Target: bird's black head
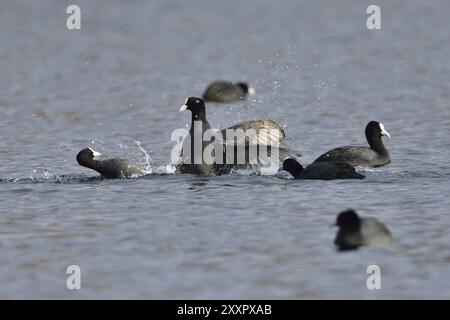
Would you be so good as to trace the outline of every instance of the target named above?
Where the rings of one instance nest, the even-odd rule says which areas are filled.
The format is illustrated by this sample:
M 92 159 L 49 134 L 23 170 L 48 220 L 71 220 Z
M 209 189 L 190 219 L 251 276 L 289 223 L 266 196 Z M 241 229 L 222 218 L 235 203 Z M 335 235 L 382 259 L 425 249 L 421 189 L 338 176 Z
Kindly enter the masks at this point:
M 101 153 L 98 152 L 89 147 L 80 151 L 77 155 L 77 162 L 81 165 L 85 165 L 93 160 L 95 156 L 96 157 L 101 156 Z
M 390 138 L 390 134 L 386 131 L 383 124 L 376 121 L 370 121 L 367 125 L 365 130 L 366 136 L 367 137 L 379 138 L 383 136 L 386 136 Z
M 372 149 L 378 152 L 384 153 L 388 153 L 385 147 L 381 138 L 382 136 L 386 136 L 390 139 L 390 134 L 386 131 L 383 124 L 376 121 L 371 121 L 367 124 L 365 132 L 366 138 L 369 144 Z
M 246 94 L 250 95 L 250 96 L 255 94 L 255 90 L 254 89 L 250 84 L 251 83 L 242 82 L 238 82 L 237 85 L 242 88 L 242 89 Z
M 350 209 L 351 210 L 344 211 L 340 213 L 337 217 L 336 221 L 336 225 L 341 228 L 346 230 L 355 231 L 359 229 L 361 224 L 360 218 L 354 210 Z
M 205 111 L 205 104 L 203 99 L 196 97 L 189 97 L 185 102 L 180 108 L 179 111 L 182 112 L 186 110 L 190 110 L 193 114 L 200 113 Z
M 294 178 L 299 176 L 303 171 L 304 168 L 303 167 L 299 162 L 292 158 L 288 158 L 284 160 L 283 163 L 282 169 L 290 173 Z

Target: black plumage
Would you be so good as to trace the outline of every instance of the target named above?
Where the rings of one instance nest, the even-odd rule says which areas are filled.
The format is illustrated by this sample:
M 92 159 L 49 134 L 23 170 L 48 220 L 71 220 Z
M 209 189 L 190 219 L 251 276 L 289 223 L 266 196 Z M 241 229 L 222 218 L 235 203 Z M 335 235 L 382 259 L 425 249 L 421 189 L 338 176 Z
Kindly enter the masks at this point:
M 298 152 L 290 149 L 278 147 L 278 145 L 273 143 L 280 142 L 285 138 L 285 134 L 282 128 L 272 120 L 261 120 L 241 122 L 229 128 L 221 130 L 212 129 L 206 118 L 205 104 L 203 99 L 195 97 L 189 97 L 179 111 L 190 110 L 192 115 L 189 136 L 184 139 L 182 149 L 181 156 L 176 166 L 177 172 L 205 175 L 217 175 L 228 174 L 234 169 L 252 169 L 264 165 L 268 165 L 275 160 L 277 163 L 286 157 L 301 156 Z M 217 132 L 218 136 L 210 141 L 206 139 L 196 140 L 196 137 L 203 137 L 207 131 L 210 132 Z M 230 134 L 238 133 L 245 132 L 248 136 L 243 140 L 232 140 Z M 206 148 L 210 148 L 213 152 L 205 154 L 212 155 L 207 158 L 203 157 Z M 279 152 L 276 158 L 276 152 Z M 263 150 L 267 150 L 266 154 Z
M 291 158 L 289 158 L 284 160 L 282 169 L 288 172 L 296 179 L 321 180 L 348 179 L 363 179 L 365 176 L 355 171 L 355 168 L 348 163 L 335 161 L 333 162 L 321 162 L 313 163 L 304 168 L 299 162 Z
M 90 148 L 85 148 L 78 153 L 76 158 L 80 165 L 91 169 L 96 171 L 101 174 L 104 178 L 117 179 L 131 178 L 133 176 L 144 175 L 146 171 L 145 167 L 134 162 L 128 159 L 116 158 L 105 160 L 97 160 L 93 158 L 100 156 L 101 154 L 97 152 Z
M 374 218 L 369 217 L 365 218 L 359 217 L 357 213 L 353 210 L 348 210 L 340 213 L 337 217 L 336 224 L 339 228 L 334 241 L 335 245 L 341 250 L 348 250 L 357 248 L 364 245 L 380 245 L 392 243 L 392 236 L 389 230 L 385 225 Z
M 203 94 L 203 99 L 208 102 L 232 102 L 241 100 L 245 100 L 248 96 L 253 95 L 255 91 L 252 86 L 248 83 L 244 82 L 240 82 L 236 83 L 225 81 L 217 81 L 210 84 L 207 88 Z
M 367 124 L 365 131 L 366 138 L 370 147 L 348 146 L 336 148 L 325 153 L 318 157 L 314 162 L 335 161 L 341 161 L 346 162 L 354 166 L 381 166 L 390 162 L 390 154 L 384 145 L 381 137 L 384 136 L 390 137 L 389 133 L 384 128 L 384 124 L 374 121 L 372 121 Z

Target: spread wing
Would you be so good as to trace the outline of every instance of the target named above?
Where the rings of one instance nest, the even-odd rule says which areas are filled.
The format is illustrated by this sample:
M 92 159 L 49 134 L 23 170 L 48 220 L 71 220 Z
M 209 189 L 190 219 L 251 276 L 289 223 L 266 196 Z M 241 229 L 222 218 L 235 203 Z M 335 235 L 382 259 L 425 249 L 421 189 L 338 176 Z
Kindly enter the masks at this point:
M 221 130 L 221 134 L 226 140 L 230 140 L 229 134 L 244 132 L 246 137 L 245 144 L 255 144 L 270 145 L 274 143 L 280 143 L 287 137 L 284 131 L 278 124 L 271 120 L 255 120 L 253 121 L 248 121 L 242 122 L 225 129 Z M 243 142 L 238 140 L 240 139 L 235 139 L 235 142 L 231 144 L 240 144 Z M 228 141 L 225 143 L 228 144 Z
M 287 157 L 302 157 L 298 151 L 286 148 L 279 147 L 279 143 L 285 139 L 286 135 L 284 131 L 278 124 L 271 120 L 256 120 L 242 122 L 220 131 L 224 141 L 220 141 L 223 145 L 223 158 L 225 163 L 231 163 L 232 169 L 253 169 L 262 165 L 266 165 L 273 164 L 275 160 L 280 163 Z
M 204 142 L 202 150 L 207 151 L 204 155 L 211 155 L 214 159 L 216 174 L 228 173 L 231 169 L 256 169 L 257 167 L 271 165 L 279 165 L 285 158 L 292 157 L 300 157 L 301 155 L 298 151 L 286 148 L 279 147 L 279 143 L 284 140 L 286 136 L 284 130 L 272 120 L 257 120 L 255 121 L 246 121 L 222 130 L 212 130 L 205 134 L 204 139 L 211 142 Z M 183 161 L 179 161 L 176 165 L 177 169 Z M 185 146 L 183 140 L 183 150 Z M 211 136 L 207 136 L 210 132 Z M 181 158 L 183 154 L 181 150 Z

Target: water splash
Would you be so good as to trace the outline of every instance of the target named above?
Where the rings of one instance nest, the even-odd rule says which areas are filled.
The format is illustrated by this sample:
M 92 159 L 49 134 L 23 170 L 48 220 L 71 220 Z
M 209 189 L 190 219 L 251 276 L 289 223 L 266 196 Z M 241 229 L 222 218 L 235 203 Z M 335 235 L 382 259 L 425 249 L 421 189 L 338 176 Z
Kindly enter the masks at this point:
M 146 169 L 146 174 L 150 174 L 153 172 L 151 163 L 152 161 L 151 157 L 150 156 L 146 150 L 144 148 L 139 140 L 135 140 L 134 142 L 140 151 L 144 154 L 145 158 L 145 162 L 144 165 Z
M 62 183 L 60 184 L 69 183 L 85 183 L 99 181 L 103 179 L 102 177 L 98 176 L 94 176 L 90 177 L 82 175 L 53 175 L 48 173 L 43 175 L 39 177 L 36 177 L 32 175 L 28 176 L 16 177 L 12 177 L 0 178 L 0 183 L 26 184 L 53 183 L 57 184 Z
M 171 174 L 175 174 L 176 172 L 176 168 L 173 164 L 169 163 L 170 164 L 158 166 L 153 172 L 153 174 L 162 175 Z
M 429 170 L 419 170 L 415 171 L 398 169 L 388 168 L 376 168 L 356 167 L 357 171 L 369 177 L 386 178 L 444 178 L 448 177 L 449 173 L 437 171 Z

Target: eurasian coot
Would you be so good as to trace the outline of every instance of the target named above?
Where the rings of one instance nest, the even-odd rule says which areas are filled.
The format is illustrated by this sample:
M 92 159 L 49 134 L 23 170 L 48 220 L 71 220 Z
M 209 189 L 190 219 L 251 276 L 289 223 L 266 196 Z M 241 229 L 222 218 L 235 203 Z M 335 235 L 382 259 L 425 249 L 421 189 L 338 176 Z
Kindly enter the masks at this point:
M 386 226 L 374 218 L 360 218 L 354 210 L 348 210 L 340 213 L 337 217 L 336 224 L 339 228 L 334 243 L 341 250 L 357 249 L 359 246 L 368 245 L 375 245 L 390 244 L 392 241 L 392 237 L 390 232 Z
M 90 148 L 85 148 L 78 153 L 76 158 L 80 165 L 94 170 L 101 174 L 103 177 L 112 179 L 119 178 L 129 178 L 135 175 L 142 175 L 146 173 L 145 167 L 127 159 L 116 158 L 112 159 L 104 160 L 95 160 L 94 158 L 99 156 L 102 154 Z
M 299 152 L 290 149 L 278 147 L 278 143 L 286 137 L 282 128 L 272 120 L 259 120 L 242 122 L 221 131 L 212 129 L 206 118 L 204 99 L 194 97 L 189 97 L 179 111 L 190 110 L 192 115 L 191 120 L 191 126 L 188 137 L 184 139 L 182 147 L 181 156 L 176 165 L 177 172 L 205 175 L 218 175 L 227 174 L 234 169 L 251 169 L 263 165 L 276 165 L 286 157 L 295 157 L 300 156 Z M 206 139 L 207 134 L 216 133 L 212 139 Z M 235 139 L 236 135 L 245 139 Z
M 304 168 L 299 162 L 292 158 L 284 159 L 282 169 L 288 172 L 296 179 L 326 180 L 343 179 L 363 179 L 365 176 L 355 171 L 355 168 L 348 163 L 335 161 L 333 162 L 321 162 L 313 163 Z
M 384 136 L 391 137 L 385 129 L 383 124 L 375 121 L 371 121 L 366 125 L 365 135 L 370 147 L 347 146 L 336 148 L 325 153 L 318 157 L 314 162 L 331 161 L 341 161 L 346 162 L 354 166 L 381 166 L 390 162 L 390 154 L 384 145 L 381 137 Z
M 255 94 L 255 90 L 249 83 L 243 82 L 234 83 L 226 81 L 216 81 L 209 85 L 205 91 L 203 95 L 203 100 L 210 102 L 231 102 L 245 99 L 249 96 Z

